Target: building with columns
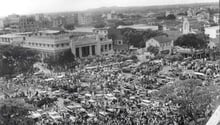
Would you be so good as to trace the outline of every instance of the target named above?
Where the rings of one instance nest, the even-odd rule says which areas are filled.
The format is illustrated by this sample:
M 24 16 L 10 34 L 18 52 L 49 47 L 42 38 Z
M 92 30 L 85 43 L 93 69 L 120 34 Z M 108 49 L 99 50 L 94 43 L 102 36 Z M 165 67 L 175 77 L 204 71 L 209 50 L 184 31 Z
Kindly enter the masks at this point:
M 4 35 L 0 35 L 0 45 L 9 45 L 22 46 L 23 42 L 24 44 L 25 39 L 26 38 L 20 35 L 14 34 L 2 34 Z
M 108 28 L 98 28 L 93 30 L 93 34 L 81 36 L 73 39 L 71 41 L 71 48 L 72 52 L 75 56 L 79 58 L 84 57 L 92 56 L 97 55 L 105 55 L 113 53 L 113 41 L 110 39 L 108 39 Z
M 57 57 L 59 57 L 59 55 L 68 50 L 70 50 L 70 38 L 69 38 L 71 34 L 64 31 L 52 30 L 45 30 L 43 31 L 24 33 L 19 34 L 25 36 L 25 40 L 23 44 L 23 47 L 30 48 L 39 51 L 42 57 L 45 58 L 52 56 L 56 58 Z

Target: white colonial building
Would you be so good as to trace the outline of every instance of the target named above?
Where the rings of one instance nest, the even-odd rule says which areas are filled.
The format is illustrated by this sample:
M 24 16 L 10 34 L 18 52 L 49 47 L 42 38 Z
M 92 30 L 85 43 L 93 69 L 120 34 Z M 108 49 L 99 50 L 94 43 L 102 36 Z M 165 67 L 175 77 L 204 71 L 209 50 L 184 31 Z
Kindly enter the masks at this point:
M 27 33 L 21 34 L 26 37 L 24 38 L 26 39 L 23 45 L 23 47 L 34 49 L 40 52 L 41 52 L 42 56 L 46 57 L 49 56 L 58 56 L 59 54 L 68 50 L 70 50 L 70 40 L 69 38 L 70 34 L 64 31 L 48 30 L 44 30 L 46 31 L 41 31 L 33 33 Z
M 0 44 L 5 45 L 11 45 L 22 46 L 23 42 L 24 44 L 25 38 L 26 37 L 16 34 L 3 34 L 5 35 L 0 35 Z
M 73 38 L 71 41 L 71 48 L 72 52 L 75 56 L 79 58 L 84 57 L 92 56 L 97 55 L 104 55 L 108 54 L 113 53 L 113 43 L 111 39 L 108 39 L 108 28 L 98 28 L 93 30 L 93 34 L 89 35 L 79 36 L 81 37 Z

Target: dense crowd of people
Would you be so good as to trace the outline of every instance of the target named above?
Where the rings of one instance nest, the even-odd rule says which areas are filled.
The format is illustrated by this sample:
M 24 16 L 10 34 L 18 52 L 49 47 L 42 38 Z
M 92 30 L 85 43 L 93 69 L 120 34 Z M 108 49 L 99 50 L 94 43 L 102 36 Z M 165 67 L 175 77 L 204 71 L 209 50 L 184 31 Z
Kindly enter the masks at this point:
M 7 88 L 15 88 L 13 94 L 6 94 L 6 98 L 24 97 L 27 103 L 33 104 L 37 108 L 43 111 L 37 111 L 37 117 L 35 112 L 30 113 L 30 116 L 35 119 L 37 124 L 41 125 L 50 124 L 63 124 L 67 125 L 76 124 L 91 124 L 124 125 L 122 124 L 131 125 L 135 124 L 139 125 L 143 124 L 162 125 L 183 125 L 187 124 L 192 120 L 187 117 L 183 117 L 177 112 L 178 106 L 168 101 L 166 102 L 152 98 L 154 94 L 166 82 L 159 83 L 159 79 L 161 78 L 158 74 L 163 68 L 164 66 L 171 65 L 159 60 L 155 61 L 155 60 L 144 63 L 137 63 L 137 59 L 132 59 L 120 56 L 109 56 L 107 57 L 103 57 L 80 60 L 79 59 L 77 65 L 73 68 L 68 68 L 69 66 L 65 68 L 51 67 L 54 71 L 60 70 L 51 74 L 45 75 L 45 74 L 24 76 L 20 76 L 10 81 L 8 81 Z M 172 63 L 172 67 L 176 67 L 177 70 L 180 66 L 185 68 L 200 72 L 201 70 L 197 70 L 198 64 L 203 70 L 205 66 L 196 61 L 194 62 L 188 62 L 176 65 Z M 205 73 L 210 75 L 218 71 L 218 65 L 206 65 Z M 166 83 L 179 78 L 169 79 Z M 211 68 L 211 72 L 207 70 Z M 2 90 L 6 93 L 7 90 Z

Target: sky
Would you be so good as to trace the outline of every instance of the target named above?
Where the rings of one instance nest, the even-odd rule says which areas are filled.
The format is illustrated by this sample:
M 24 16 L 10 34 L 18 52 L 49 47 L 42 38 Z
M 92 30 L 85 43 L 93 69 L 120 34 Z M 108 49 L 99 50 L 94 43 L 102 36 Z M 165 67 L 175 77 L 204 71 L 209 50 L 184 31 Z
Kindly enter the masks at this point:
M 217 2 L 220 0 L 0 0 L 0 17 L 3 17 L 12 14 L 22 14 L 20 15 L 26 14 L 41 13 L 54 12 L 75 11 L 79 11 L 94 8 L 104 7 L 115 6 L 123 7 L 130 6 L 143 6 L 172 4 L 191 3 L 215 2 Z

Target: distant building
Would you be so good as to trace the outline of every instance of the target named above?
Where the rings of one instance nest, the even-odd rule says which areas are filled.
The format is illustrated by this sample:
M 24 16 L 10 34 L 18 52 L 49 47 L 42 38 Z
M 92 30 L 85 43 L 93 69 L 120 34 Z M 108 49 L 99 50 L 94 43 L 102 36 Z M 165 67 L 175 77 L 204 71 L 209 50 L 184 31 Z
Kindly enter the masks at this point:
M 18 31 L 19 23 L 19 17 L 20 19 L 19 15 L 17 15 L 13 14 L 15 15 L 10 15 L 3 20 L 4 26 L 5 27 L 10 28 L 10 30 L 17 31 Z
M 34 15 L 35 20 L 37 21 L 41 21 L 45 18 L 44 15 L 45 14 L 38 14 Z
M 203 10 L 199 12 L 197 12 L 196 17 L 197 15 L 197 20 L 200 22 L 204 21 L 205 22 L 209 21 L 210 17 L 210 16 L 209 12 L 208 12 L 204 10 Z
M 166 17 L 171 14 L 173 14 L 169 11 L 166 11 L 165 14 Z
M 108 39 L 108 28 L 99 28 L 92 31 L 95 32 L 91 35 L 86 35 L 75 38 L 71 40 L 71 48 L 72 52 L 75 56 L 79 58 L 84 57 L 92 56 L 97 55 L 104 55 L 108 54 L 113 53 L 113 43 L 111 39 Z
M 119 20 L 120 19 L 118 15 L 115 11 L 111 11 L 110 13 L 106 14 L 106 19 L 109 20 Z
M 135 25 L 122 26 L 118 26 L 117 29 L 122 29 L 129 28 L 141 31 L 148 30 L 158 30 L 159 28 L 159 26 L 148 25 L 142 24 L 137 24 Z
M 34 17 L 30 16 L 31 17 L 25 16 L 23 16 L 19 18 L 19 25 L 18 29 L 19 27 L 19 32 L 28 32 L 37 31 L 37 27 L 38 29 L 37 24 L 37 23 Z
M 189 17 L 193 17 L 195 15 L 195 11 L 193 9 L 189 8 L 187 11 L 187 16 Z
M 4 27 L 4 22 L 1 18 L 0 20 L 0 29 L 3 29 Z
M 88 25 L 92 23 L 92 19 L 91 15 L 82 13 L 78 13 L 78 24 L 81 25 Z
M 37 27 L 40 29 L 45 29 L 53 27 L 52 26 L 52 20 L 51 22 L 48 18 L 47 19 L 45 15 L 41 14 L 38 14 L 34 15 L 34 16 L 37 23 Z
M 20 19 L 19 15 L 13 14 L 14 15 L 10 15 L 4 19 L 4 23 L 6 26 L 14 24 L 18 24 L 19 22 L 19 17 Z
M 190 33 L 190 24 L 187 18 L 184 18 L 182 30 L 183 34 L 187 34 Z
M 65 25 L 66 21 L 64 17 L 56 17 L 56 18 L 52 20 L 52 27 L 63 27 L 61 26 Z
M 218 24 L 220 24 L 220 13 L 217 13 L 213 15 L 213 21 Z
M 76 24 L 75 19 L 75 17 L 73 16 L 70 16 L 66 17 L 66 21 L 65 19 L 66 23 L 67 24 Z
M 148 47 L 151 46 L 155 46 L 159 47 L 159 52 L 162 54 L 169 54 L 171 51 L 173 47 L 173 40 L 168 37 L 164 35 L 160 36 L 158 36 L 150 39 L 147 41 L 146 41 L 145 45 L 146 51 Z

